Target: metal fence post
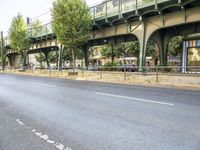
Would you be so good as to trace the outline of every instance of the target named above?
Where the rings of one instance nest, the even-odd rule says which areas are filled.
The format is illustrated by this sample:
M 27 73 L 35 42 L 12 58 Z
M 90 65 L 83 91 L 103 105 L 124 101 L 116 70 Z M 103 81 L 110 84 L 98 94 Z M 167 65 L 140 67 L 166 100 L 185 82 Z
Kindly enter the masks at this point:
M 51 77 L 51 67 L 49 70 L 50 75 Z
M 158 66 L 156 66 L 156 83 L 158 83 Z
M 102 79 L 102 68 L 100 66 L 100 79 Z
M 82 78 L 84 78 L 84 68 L 82 68 Z
M 126 80 L 126 66 L 124 64 L 124 80 Z

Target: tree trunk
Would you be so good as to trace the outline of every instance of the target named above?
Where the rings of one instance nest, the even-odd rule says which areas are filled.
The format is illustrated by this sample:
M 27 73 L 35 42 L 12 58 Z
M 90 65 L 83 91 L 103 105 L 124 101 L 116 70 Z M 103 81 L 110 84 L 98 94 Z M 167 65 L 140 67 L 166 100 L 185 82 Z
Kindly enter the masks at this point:
M 56 64 L 56 68 L 58 68 L 59 59 L 58 58 L 59 56 L 58 51 L 56 51 L 56 55 L 57 57 L 58 56 L 57 58 L 56 56 Z
M 26 68 L 26 58 L 27 54 L 26 56 L 26 51 L 25 49 L 22 55 L 23 65 L 23 70 L 27 69 Z
M 62 69 L 62 57 L 63 45 L 59 46 L 59 57 L 58 70 L 61 71 Z
M 137 56 L 137 66 L 139 66 L 139 53 Z
M 73 71 L 75 71 L 76 64 L 75 59 L 75 52 L 73 47 L 72 50 L 72 54 L 73 66 Z
M 88 60 L 88 48 L 89 50 L 88 46 L 84 46 L 86 47 L 83 47 L 83 51 L 82 49 L 84 57 L 85 66 L 83 64 L 83 68 L 84 67 L 88 68 L 88 63 L 89 65 Z
M 114 61 L 114 56 L 115 58 L 113 51 L 113 43 L 111 46 L 111 56 L 112 54 L 111 59 L 112 65 Z
M 40 68 L 42 68 L 42 60 L 40 63 Z

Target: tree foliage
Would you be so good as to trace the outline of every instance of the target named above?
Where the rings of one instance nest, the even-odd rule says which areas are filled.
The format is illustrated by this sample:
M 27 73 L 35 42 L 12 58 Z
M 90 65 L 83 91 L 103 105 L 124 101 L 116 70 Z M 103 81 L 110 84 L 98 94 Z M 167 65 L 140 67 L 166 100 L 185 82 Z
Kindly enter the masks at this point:
M 41 69 L 43 66 L 43 62 L 45 62 L 46 61 L 44 53 L 38 53 L 35 57 L 38 63 L 39 61 L 40 65 Z
M 77 49 L 88 41 L 90 35 L 90 31 L 92 26 L 92 21 L 89 9 L 85 1 L 81 0 L 57 0 L 53 2 L 52 17 L 53 20 L 52 25 L 54 33 L 58 36 L 57 37 L 58 41 L 70 50 L 72 53 L 73 62 L 75 63 L 75 53 Z
M 53 64 L 51 63 L 56 64 L 57 67 L 58 61 L 58 51 L 52 51 L 48 53 L 48 57 L 49 63 L 50 63 Z M 48 61 L 46 59 L 46 58 L 44 53 L 40 53 L 35 56 L 35 57 L 38 63 L 39 62 L 40 63 L 40 67 L 43 67 L 43 63 Z
M 139 55 L 139 42 L 137 41 L 133 41 L 131 42 L 126 42 L 118 44 L 113 45 L 113 49 L 111 44 L 105 45 L 100 48 L 102 48 L 101 52 L 102 56 L 106 57 L 107 58 L 111 58 L 111 62 L 113 62 L 115 57 L 119 57 L 124 55 L 125 56 L 133 56 L 138 57 Z
M 101 52 L 102 56 L 106 57 L 107 58 L 111 58 L 111 62 L 113 62 L 115 57 L 120 57 L 121 56 L 123 52 L 122 45 L 115 44 L 117 45 L 112 44 L 108 44 L 101 47 L 102 48 Z
M 33 37 L 37 37 L 37 35 L 40 35 L 43 31 L 42 30 L 41 21 L 40 20 L 36 20 L 33 24 L 32 27 L 32 35 Z
M 177 36 L 173 38 L 169 41 L 168 46 L 168 51 L 169 55 L 176 56 L 179 54 L 181 54 L 182 50 L 182 47 L 183 37 L 179 36 Z
M 147 43 L 147 47 L 146 54 L 148 56 L 156 57 L 157 56 L 157 52 L 155 50 L 155 42 L 151 40 Z
M 134 41 L 125 43 L 124 42 L 125 46 L 125 54 L 129 56 L 131 55 L 136 57 L 139 56 L 139 41 Z
M 29 40 L 27 30 L 27 26 L 21 14 L 19 12 L 18 15 L 12 19 L 11 27 L 10 27 L 9 31 L 10 41 L 10 45 L 13 50 L 15 50 L 21 54 L 23 54 L 23 51 L 28 49 L 29 47 Z

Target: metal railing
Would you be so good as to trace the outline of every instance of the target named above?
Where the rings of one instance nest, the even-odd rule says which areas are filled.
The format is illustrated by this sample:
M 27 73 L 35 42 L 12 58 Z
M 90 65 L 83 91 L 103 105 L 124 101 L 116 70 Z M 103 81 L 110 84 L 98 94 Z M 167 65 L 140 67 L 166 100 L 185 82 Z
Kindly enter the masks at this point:
M 28 36 L 31 37 L 40 37 L 46 35 L 54 33 L 53 32 L 52 28 L 52 24 L 51 23 L 47 23 L 49 24 L 46 24 L 36 28 L 29 28 L 28 31 Z
M 161 3 L 166 2 L 171 0 L 108 0 L 97 5 L 90 7 L 90 12 L 93 20 L 99 20 L 108 18 L 114 16 L 122 16 L 122 14 L 146 7 L 155 5 Z M 40 37 L 44 35 L 52 34 L 53 32 L 51 27 L 51 23 L 49 23 L 37 28 L 29 28 L 28 31 L 29 37 Z
M 120 66 L 113 67 L 103 66 L 98 66 L 100 67 L 92 68 L 91 67 L 85 68 L 62 68 L 62 70 L 58 71 L 57 68 L 35 68 L 23 70 L 21 69 L 8 68 L 7 67 L 6 72 L 20 72 L 38 76 L 48 76 L 66 78 L 80 78 L 92 80 L 103 80 L 120 81 L 124 81 L 126 80 L 132 82 L 137 82 L 137 79 L 141 81 L 141 82 L 160 83 L 166 81 L 171 78 L 174 78 L 175 82 L 180 82 L 178 78 L 182 78 L 182 77 L 186 78 L 182 81 L 184 82 L 189 81 L 189 77 L 194 77 L 193 81 L 191 82 L 195 82 L 195 80 L 199 80 L 197 83 L 197 85 L 200 81 L 200 66 L 185 67 L 177 66 L 153 66 L 138 68 L 140 67 L 132 67 L 132 68 Z M 186 72 L 182 72 L 182 70 L 186 70 Z
M 153 0 L 148 1 L 142 0 L 109 0 L 97 5 L 90 8 L 90 12 L 92 13 L 92 19 L 96 20 L 113 16 L 120 15 L 127 12 L 133 11 L 137 9 L 145 7 L 150 5 L 154 5 L 155 3 L 155 1 Z
M 156 5 L 156 3 L 161 3 L 166 2 L 171 0 L 108 0 L 97 5 L 90 7 L 90 9 L 91 15 L 93 20 L 96 20 L 108 18 L 110 17 L 119 15 L 120 16 L 125 13 L 130 12 L 135 10 L 153 5 Z M 28 36 L 31 38 L 35 38 L 44 36 L 49 34 L 53 34 L 53 32 L 51 23 L 52 22 L 48 23 L 39 27 L 35 28 L 32 27 L 28 28 Z M 9 39 L 6 39 L 6 45 L 8 45 L 10 44 Z

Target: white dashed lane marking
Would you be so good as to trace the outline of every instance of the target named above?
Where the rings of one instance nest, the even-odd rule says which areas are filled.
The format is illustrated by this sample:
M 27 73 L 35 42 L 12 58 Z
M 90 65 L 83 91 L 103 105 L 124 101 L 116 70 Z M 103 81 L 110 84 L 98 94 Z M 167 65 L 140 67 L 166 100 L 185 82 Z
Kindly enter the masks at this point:
M 123 96 L 119 95 L 115 95 L 107 93 L 96 92 L 97 95 L 107 96 L 111 97 L 120 98 L 133 100 L 138 101 L 152 103 L 163 105 L 174 106 L 174 104 L 170 103 L 163 102 L 159 101 L 149 100 L 138 98 Z
M 38 131 L 35 129 L 31 129 L 31 131 L 32 133 L 40 138 L 46 142 L 50 144 L 59 150 L 73 150 L 71 148 L 66 146 L 63 144 L 59 142 L 54 141 L 56 140 L 50 139 L 50 136 L 46 134 L 42 134 L 44 133 Z M 19 119 L 16 119 L 16 121 L 19 125 L 24 126 L 26 125 Z
M 20 119 L 16 119 L 16 121 L 19 125 L 23 126 L 24 124 Z
M 57 86 L 49 84 L 40 83 L 36 82 L 30 82 L 34 85 L 41 86 L 49 87 L 56 88 Z

